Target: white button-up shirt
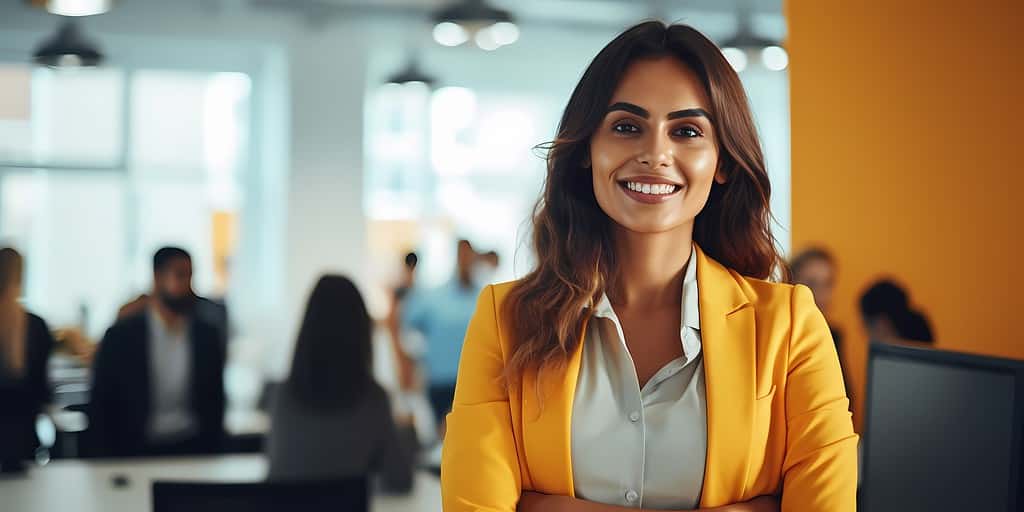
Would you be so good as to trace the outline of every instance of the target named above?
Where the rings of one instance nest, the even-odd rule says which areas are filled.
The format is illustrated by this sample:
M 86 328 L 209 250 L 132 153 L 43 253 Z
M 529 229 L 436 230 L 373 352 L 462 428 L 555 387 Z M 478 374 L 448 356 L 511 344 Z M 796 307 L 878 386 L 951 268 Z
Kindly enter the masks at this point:
M 680 338 L 684 355 L 666 364 L 641 389 L 632 358 L 625 343 L 622 327 L 606 296 L 596 305 L 585 337 L 580 371 L 574 399 L 572 418 L 572 462 L 574 485 L 577 497 L 591 501 L 634 508 L 691 509 L 698 507 L 703 484 L 707 444 L 707 407 L 701 343 L 695 248 L 687 265 L 682 291 Z
M 151 394 L 151 409 L 147 430 L 149 441 L 155 443 L 176 442 L 194 435 L 198 432 L 198 420 L 191 408 L 191 394 L 192 350 L 188 323 L 175 330 L 166 325 L 158 313 L 150 308 L 149 313 L 149 359 Z

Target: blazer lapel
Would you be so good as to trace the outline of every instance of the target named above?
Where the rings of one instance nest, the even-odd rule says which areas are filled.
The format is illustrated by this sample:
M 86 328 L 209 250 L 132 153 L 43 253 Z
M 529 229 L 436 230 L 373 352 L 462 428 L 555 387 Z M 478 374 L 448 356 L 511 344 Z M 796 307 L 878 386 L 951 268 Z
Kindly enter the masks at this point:
M 146 420 L 150 415 L 152 405 L 151 400 L 152 387 L 151 380 L 152 371 L 151 364 L 151 356 L 152 330 L 150 314 L 147 310 L 143 315 L 140 324 L 141 328 L 136 335 L 137 351 L 137 361 L 138 374 L 137 382 L 125 383 L 125 385 L 133 387 L 138 397 L 139 410 L 137 414 L 140 419 L 144 429 Z
M 744 493 L 749 460 L 749 441 L 754 421 L 756 374 L 756 357 L 754 309 L 735 276 L 723 266 L 709 257 L 697 247 L 699 299 L 707 402 L 707 421 L 708 441 L 704 483 L 701 500 L 701 507 L 713 507 L 738 501 Z
M 538 398 L 537 374 L 533 371 L 523 377 L 521 391 L 522 403 L 523 441 L 534 490 L 547 494 L 574 496 L 573 477 L 571 461 L 571 419 L 575 392 L 581 361 L 583 342 L 586 336 L 587 324 L 585 320 L 576 350 L 571 354 L 565 370 L 561 375 L 549 372 L 541 376 Z

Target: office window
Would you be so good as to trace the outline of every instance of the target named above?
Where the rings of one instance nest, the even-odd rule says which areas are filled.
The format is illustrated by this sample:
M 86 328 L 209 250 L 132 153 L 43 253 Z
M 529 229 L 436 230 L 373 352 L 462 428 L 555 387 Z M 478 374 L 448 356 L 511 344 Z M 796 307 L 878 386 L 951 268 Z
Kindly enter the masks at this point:
M 97 338 L 110 325 L 119 306 L 152 286 L 152 253 L 162 245 L 180 245 L 192 253 L 195 265 L 194 288 L 203 295 L 223 294 L 227 264 L 234 246 L 237 213 L 243 201 L 241 181 L 248 158 L 250 80 L 245 74 L 141 69 L 105 69 L 68 73 L 0 65 L 0 96 L 4 90 L 13 96 L 0 103 L 0 243 L 13 245 L 25 254 L 28 265 L 25 294 L 28 304 L 56 326 L 84 324 L 89 334 Z M 31 131 L 31 137 L 5 141 L 3 134 Z
M 113 168 L 121 165 L 124 133 L 124 104 L 125 74 L 123 70 L 106 68 L 65 70 L 33 67 L 21 64 L 0 64 L 0 133 L 0 166 L 37 167 L 56 166 Z

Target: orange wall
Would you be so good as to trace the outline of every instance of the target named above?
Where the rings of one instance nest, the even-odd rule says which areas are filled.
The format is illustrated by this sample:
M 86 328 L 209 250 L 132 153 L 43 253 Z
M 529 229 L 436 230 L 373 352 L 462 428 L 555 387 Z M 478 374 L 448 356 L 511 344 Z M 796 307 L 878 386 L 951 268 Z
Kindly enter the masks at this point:
M 1024 1 L 953 2 L 914 0 L 870 0 L 848 1 L 788 0 L 788 10 L 792 122 L 792 235 L 795 250 L 818 242 L 835 251 L 841 268 L 833 318 L 846 331 L 847 364 L 858 418 L 862 409 L 866 346 L 856 307 L 859 294 L 870 281 L 882 275 L 894 275 L 910 289 L 911 300 L 929 316 L 940 348 L 1024 359 L 1024 311 L 1021 245 L 1024 195 Z

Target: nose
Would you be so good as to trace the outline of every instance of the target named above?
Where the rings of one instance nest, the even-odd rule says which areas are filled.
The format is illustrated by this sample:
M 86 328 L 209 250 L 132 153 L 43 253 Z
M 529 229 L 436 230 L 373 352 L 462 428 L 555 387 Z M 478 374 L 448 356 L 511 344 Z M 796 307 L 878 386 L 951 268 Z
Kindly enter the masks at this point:
M 650 168 L 671 167 L 674 155 L 671 142 L 667 136 L 661 135 L 655 135 L 640 154 L 637 155 L 637 162 Z

